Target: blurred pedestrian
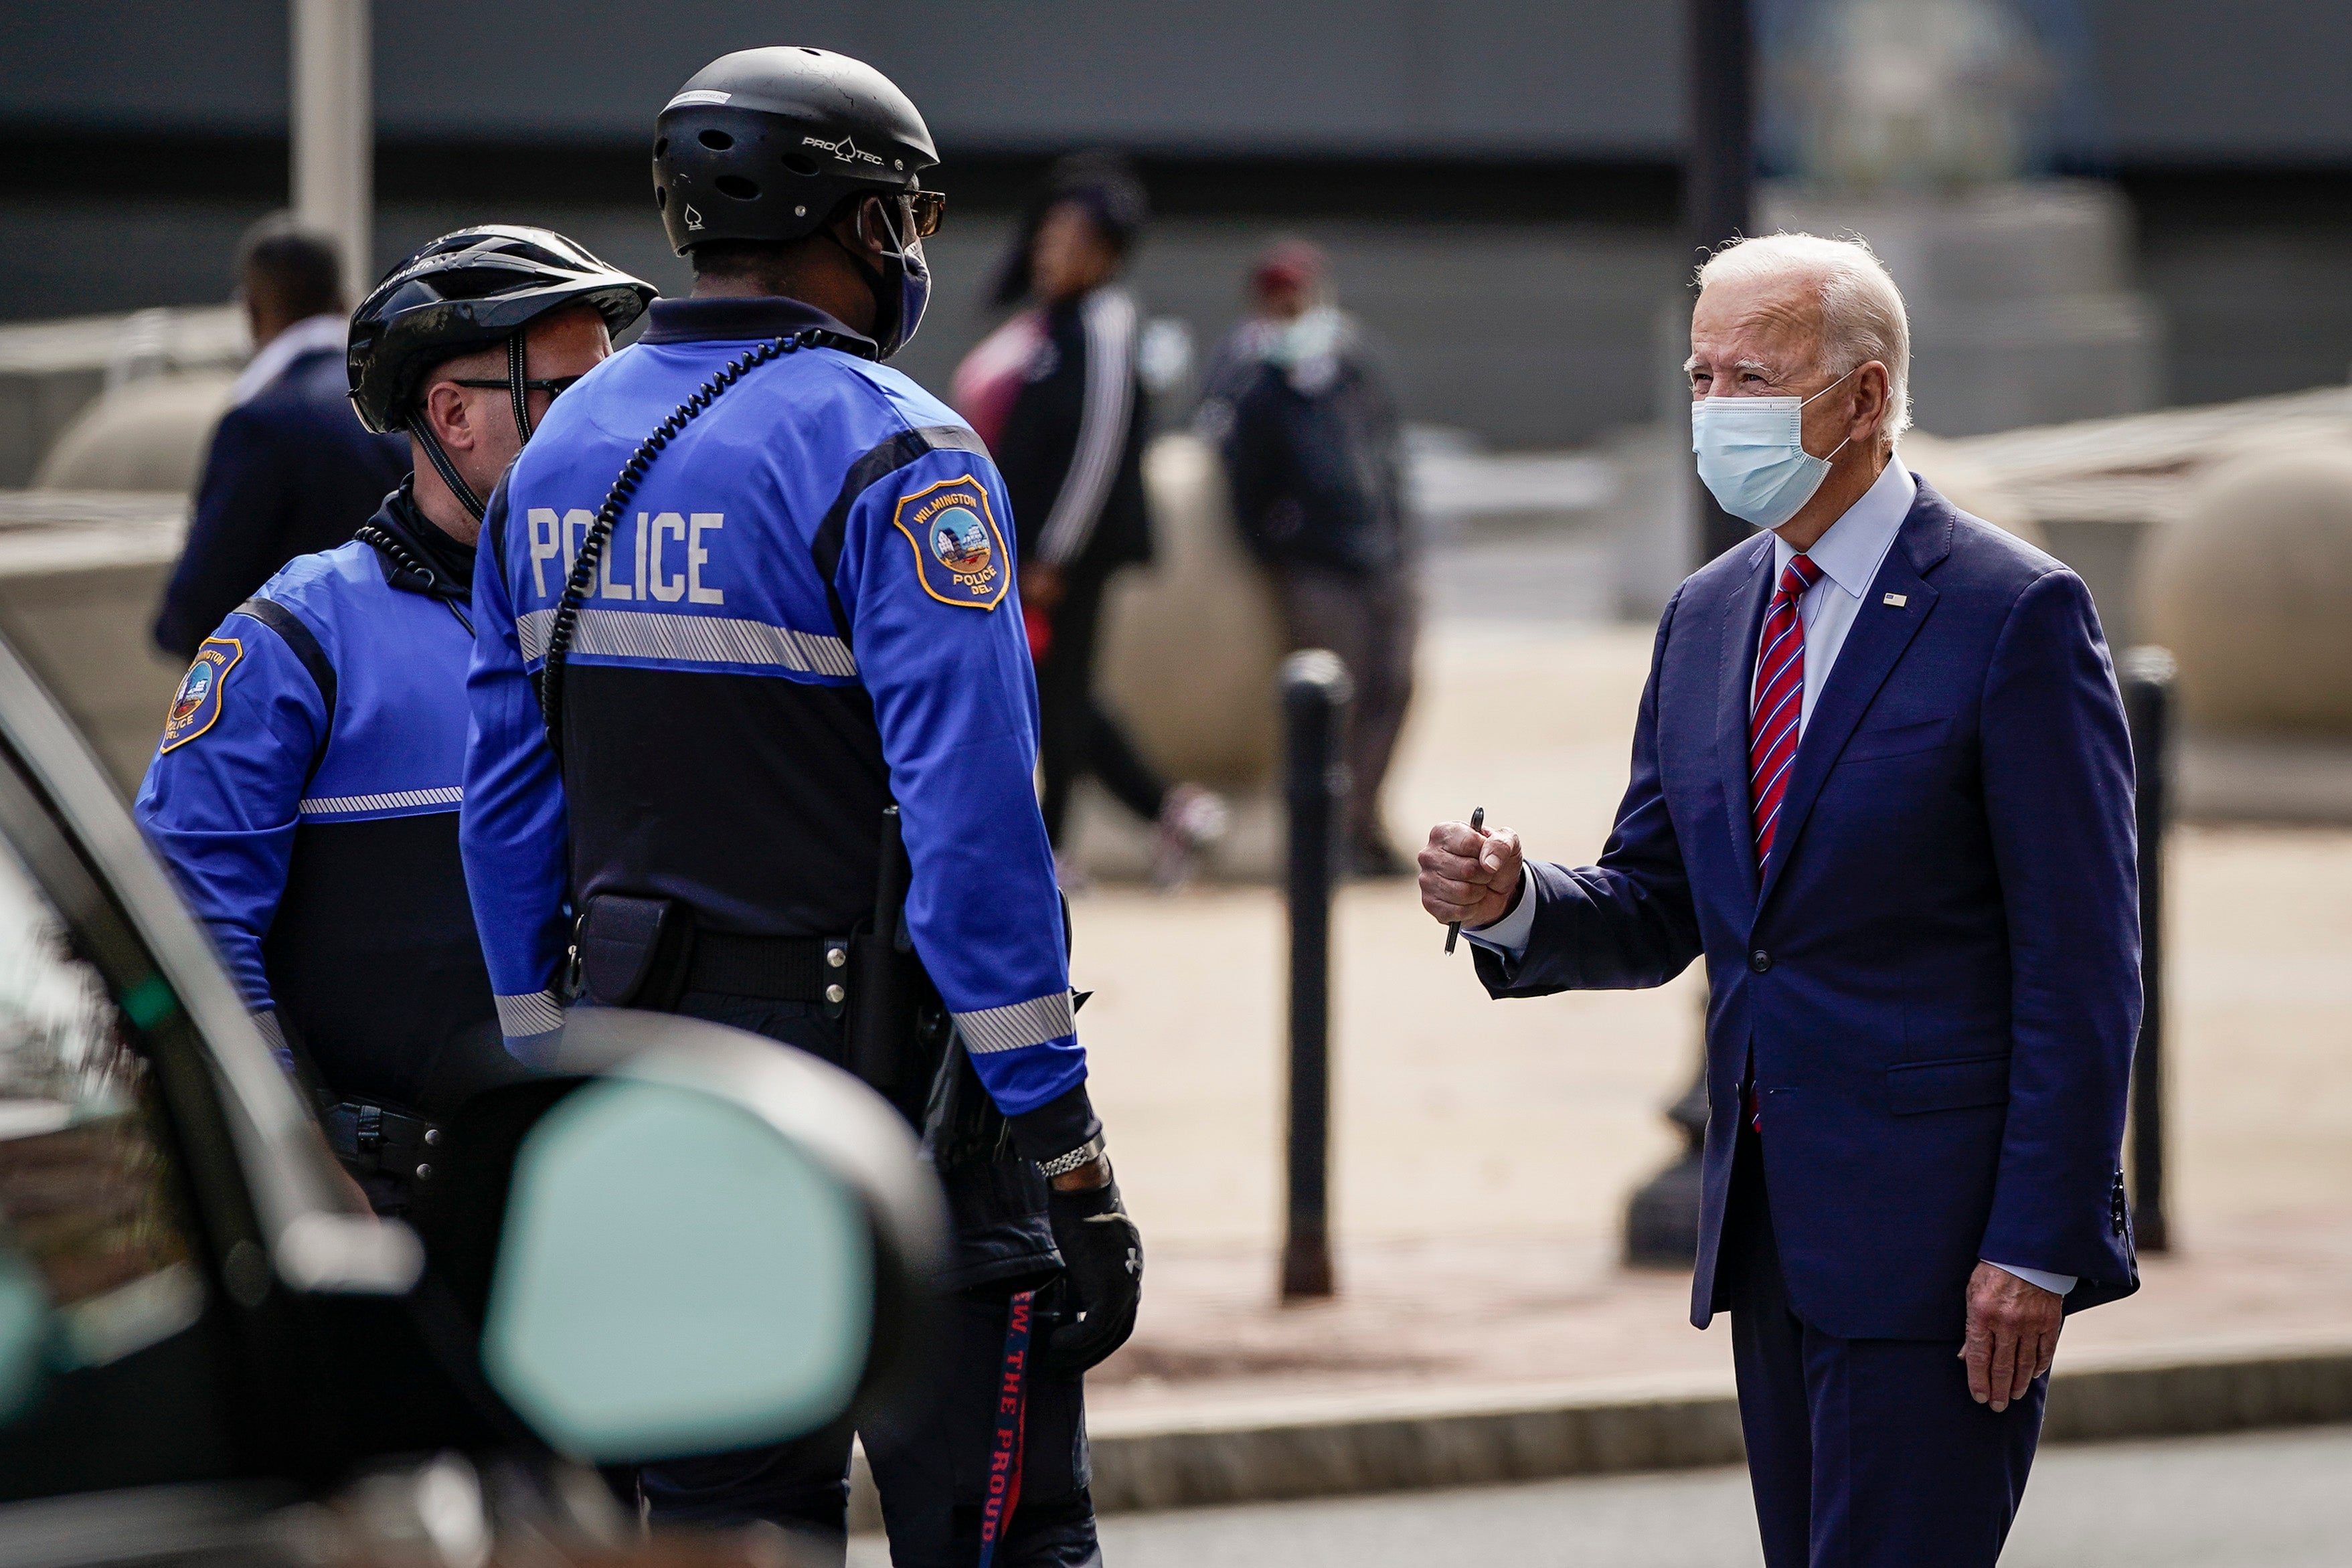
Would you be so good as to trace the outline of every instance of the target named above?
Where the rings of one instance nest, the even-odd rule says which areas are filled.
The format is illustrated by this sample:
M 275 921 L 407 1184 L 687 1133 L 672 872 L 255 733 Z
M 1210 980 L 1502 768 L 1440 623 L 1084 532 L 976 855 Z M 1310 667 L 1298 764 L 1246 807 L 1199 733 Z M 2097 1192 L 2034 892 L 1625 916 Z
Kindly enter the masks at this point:
M 1412 869 L 1386 835 L 1380 805 L 1381 789 L 1411 697 L 1418 612 L 1401 432 L 1389 376 L 1358 326 L 1334 301 L 1323 251 L 1295 239 L 1276 245 L 1259 258 L 1250 279 L 1255 313 L 1223 344 L 1206 378 L 1197 427 L 1222 448 L 1237 524 L 1246 546 L 1273 573 L 1290 648 L 1328 648 L 1347 664 L 1355 690 L 1345 751 L 1353 783 L 1346 831 L 1355 871 L 1362 876 L 1400 876 Z
M 1144 191 L 1122 158 L 1094 152 L 1060 162 L 999 275 L 996 303 L 1034 302 L 971 352 L 956 376 L 957 401 L 992 447 L 1008 487 L 1017 538 L 1019 584 L 1040 694 L 1044 818 L 1068 883 L 1077 880 L 1065 836 L 1073 786 L 1091 772 L 1118 802 L 1156 827 L 1154 881 L 1168 886 L 1186 879 L 1197 853 L 1223 835 L 1228 817 L 1223 800 L 1196 785 L 1166 782 L 1143 758 L 1092 687 L 1105 593 L 1116 570 L 1152 555 L 1141 460 L 1149 420 L 1138 367 L 1139 310 L 1118 279 L 1148 214 Z
M 279 213 L 253 226 L 240 242 L 236 268 L 237 292 L 257 350 L 232 388 L 230 407 L 215 429 L 199 485 L 191 528 L 152 632 L 164 652 L 187 660 L 226 616 L 291 559 L 343 544 L 376 510 L 409 467 L 405 442 L 367 433 L 351 408 L 344 361 L 347 320 L 336 243 Z

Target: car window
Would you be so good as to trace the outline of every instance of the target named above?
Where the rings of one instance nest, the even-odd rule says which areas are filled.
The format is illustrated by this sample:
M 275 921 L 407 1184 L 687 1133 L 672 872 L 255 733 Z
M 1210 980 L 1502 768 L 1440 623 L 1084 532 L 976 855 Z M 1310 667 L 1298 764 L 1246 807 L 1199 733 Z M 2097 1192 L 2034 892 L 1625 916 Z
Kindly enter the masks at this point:
M 68 1367 L 105 1364 L 179 1332 L 201 1316 L 205 1293 L 158 1128 L 149 1067 L 131 1049 L 122 1012 L 94 967 L 72 953 L 65 925 L 13 847 L 0 841 L 0 1247 L 28 1266 L 53 1313 L 49 1360 Z

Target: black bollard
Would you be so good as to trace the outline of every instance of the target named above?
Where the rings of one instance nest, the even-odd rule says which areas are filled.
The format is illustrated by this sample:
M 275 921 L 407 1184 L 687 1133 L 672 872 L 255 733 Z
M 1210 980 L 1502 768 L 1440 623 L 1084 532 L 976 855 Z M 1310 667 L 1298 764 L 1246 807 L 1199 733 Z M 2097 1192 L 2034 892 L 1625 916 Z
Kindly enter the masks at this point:
M 1685 0 L 1685 15 L 1692 122 L 1684 167 L 1685 217 L 1694 264 L 1730 239 L 1751 232 L 1754 154 L 1755 47 L 1750 0 Z M 1683 1154 L 1633 1195 L 1626 1214 L 1624 1259 L 1633 1266 L 1689 1269 L 1695 1264 L 1699 1220 L 1702 1149 L 1708 1111 L 1704 1040 L 1705 1002 L 1702 998 L 1699 1061 L 1689 1086 L 1665 1113 L 1685 1143 Z M 1726 512 L 1693 473 L 1689 478 L 1696 523 L 1694 570 L 1755 536 L 1751 527 Z
M 2178 663 L 2163 647 L 2143 646 L 2128 650 L 2119 663 L 2118 673 L 2136 769 L 2143 1019 L 2132 1065 L 2129 1134 L 2133 1221 L 2137 1249 L 2162 1253 L 2169 1249 L 2164 1191 L 2163 988 L 2163 860 L 2170 810 L 2172 701 Z
M 1290 1037 L 1286 1237 L 1281 1267 L 1281 1299 L 1286 1301 L 1328 1298 L 1335 1294 L 1328 1216 L 1328 1061 L 1330 906 L 1349 779 L 1339 752 L 1351 683 L 1344 664 L 1330 652 L 1309 649 L 1288 656 L 1281 674 L 1286 737 L 1286 792 L 1288 820 L 1287 898 L 1290 920 Z
M 1750 0 L 1685 0 L 1687 79 L 1690 96 L 1690 134 L 1684 162 L 1684 214 L 1694 267 L 1726 242 L 1754 232 L 1752 201 L 1754 172 L 1755 34 Z M 1726 512 L 1694 475 L 1690 477 L 1697 523 L 1696 568 L 1754 537 L 1752 527 Z M 1663 411 L 1670 419 L 1683 417 L 1677 408 Z
M 1624 1262 L 1634 1267 L 1687 1270 L 1695 1266 L 1702 1196 L 1703 1148 L 1709 1111 L 1704 1043 L 1706 995 L 1699 997 L 1700 1062 L 1690 1086 L 1664 1113 L 1684 1140 L 1684 1149 L 1673 1162 L 1634 1192 L 1628 1203 L 1624 1228 Z

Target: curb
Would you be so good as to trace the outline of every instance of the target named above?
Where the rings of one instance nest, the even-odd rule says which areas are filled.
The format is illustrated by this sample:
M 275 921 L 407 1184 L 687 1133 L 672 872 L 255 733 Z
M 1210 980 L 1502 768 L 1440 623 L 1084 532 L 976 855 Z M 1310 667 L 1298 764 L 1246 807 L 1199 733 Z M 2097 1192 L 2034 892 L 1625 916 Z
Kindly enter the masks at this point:
M 1253 1401 L 1228 1401 L 1190 1408 L 1110 1411 L 1089 1418 L 1094 1500 L 1102 1512 L 1230 1504 L 1736 1464 L 1745 1458 L 1737 1406 L 1727 1375 L 1684 1377 Z M 2238 1341 L 2094 1352 L 2064 1359 L 2053 1376 L 2043 1435 L 2045 1442 L 2107 1441 L 2352 1420 L 2352 1339 L 2339 1334 L 2305 1340 Z M 861 1452 L 854 1469 L 851 1529 L 878 1529 L 879 1511 Z

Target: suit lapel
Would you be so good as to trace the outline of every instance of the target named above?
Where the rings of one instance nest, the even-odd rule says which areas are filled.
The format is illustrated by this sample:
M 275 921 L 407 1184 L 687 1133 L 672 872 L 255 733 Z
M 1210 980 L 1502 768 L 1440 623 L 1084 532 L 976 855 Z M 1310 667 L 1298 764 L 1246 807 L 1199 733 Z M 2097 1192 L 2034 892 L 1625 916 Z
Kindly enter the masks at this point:
M 1932 611 L 1938 595 L 1921 575 L 1948 554 L 1954 525 L 1950 505 L 1921 480 L 1914 505 L 1864 599 L 1807 725 L 1794 759 L 1771 856 L 1757 902 L 1760 911 L 1798 848 L 1808 816 L 1829 774 L 1862 716 Z M 1885 602 L 1890 592 L 1906 600 L 1900 606 Z
M 1758 891 L 1748 770 L 1751 731 L 1750 702 L 1759 640 L 1770 593 L 1774 552 L 1768 536 L 1750 548 L 1748 576 L 1727 594 L 1722 617 L 1716 747 L 1720 766 L 1725 819 L 1744 892 L 1753 903 Z

